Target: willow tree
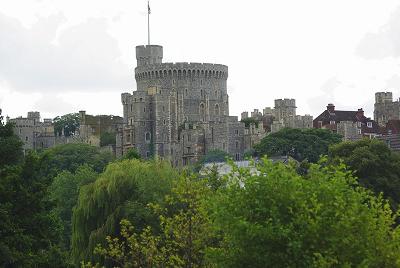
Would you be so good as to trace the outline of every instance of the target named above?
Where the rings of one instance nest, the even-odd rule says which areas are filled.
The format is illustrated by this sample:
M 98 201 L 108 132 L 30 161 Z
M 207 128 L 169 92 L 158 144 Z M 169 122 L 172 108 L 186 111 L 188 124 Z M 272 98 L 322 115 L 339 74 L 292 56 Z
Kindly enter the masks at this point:
M 159 219 L 152 211 L 148 204 L 153 203 L 163 204 L 164 200 L 164 196 L 171 191 L 173 179 L 179 176 L 178 172 L 171 167 L 168 163 L 160 161 L 154 161 L 144 162 L 137 160 L 126 160 L 110 164 L 107 168 L 94 183 L 83 186 L 80 190 L 78 201 L 73 213 L 72 226 L 72 257 L 74 262 L 78 265 L 80 261 L 84 260 L 89 261 L 98 261 L 93 255 L 93 251 L 97 244 L 104 244 L 107 235 L 115 236 L 119 231 L 119 224 L 122 218 L 127 219 L 140 231 L 146 226 L 150 226 L 157 231 L 159 224 Z

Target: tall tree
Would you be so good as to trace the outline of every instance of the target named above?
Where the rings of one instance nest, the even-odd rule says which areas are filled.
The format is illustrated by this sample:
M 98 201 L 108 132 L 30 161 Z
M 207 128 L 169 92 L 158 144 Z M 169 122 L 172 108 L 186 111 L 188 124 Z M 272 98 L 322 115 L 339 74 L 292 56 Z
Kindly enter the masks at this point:
M 145 162 L 137 160 L 123 160 L 123 161 L 112 163 L 107 168 L 94 183 L 83 186 L 80 190 L 77 204 L 73 212 L 72 255 L 76 264 L 83 260 L 89 261 L 94 259 L 93 251 L 97 243 L 104 243 L 107 235 L 116 235 L 119 230 L 119 222 L 124 218 L 129 219 L 139 232 L 146 226 L 150 226 L 157 230 L 159 221 L 147 204 L 152 203 L 162 203 L 166 194 L 170 192 L 172 185 L 172 179 L 180 175 L 167 162 L 152 161 Z
M 321 155 L 327 155 L 329 146 L 338 143 L 341 141 L 341 136 L 325 129 L 294 129 L 286 128 L 269 135 L 262 139 L 260 143 L 254 146 L 256 155 L 261 156 L 267 155 L 270 156 L 282 156 L 280 155 L 290 156 L 299 161 L 307 160 L 314 163 L 318 161 Z
M 220 236 L 220 246 L 208 249 L 208 257 L 218 267 L 397 267 L 400 261 L 400 244 L 399 227 L 394 228 L 395 216 L 387 202 L 358 186 L 356 181 L 343 165 L 322 167 L 313 163 L 306 178 L 298 175 L 294 166 L 272 163 L 265 158 L 257 167 L 257 172 L 237 168 L 229 177 L 228 187 L 222 188 L 211 203 L 211 219 L 214 224 L 216 234 Z
M 382 192 L 384 196 L 390 200 L 393 207 L 397 209 L 397 207 L 400 203 L 400 154 L 390 150 L 384 142 L 376 140 L 365 139 L 354 142 L 344 142 L 331 147 L 329 151 L 330 161 L 336 164 L 342 161 L 352 170 L 353 170 L 361 185 L 373 191 L 377 194 Z
M 23 154 L 22 147 L 23 143 L 15 133 L 14 135 L 14 125 L 8 122 L 6 123 L 3 122 L 3 117 L 1 114 L 1 108 L 0 111 L 0 168 L 6 165 L 15 165 L 23 159 Z

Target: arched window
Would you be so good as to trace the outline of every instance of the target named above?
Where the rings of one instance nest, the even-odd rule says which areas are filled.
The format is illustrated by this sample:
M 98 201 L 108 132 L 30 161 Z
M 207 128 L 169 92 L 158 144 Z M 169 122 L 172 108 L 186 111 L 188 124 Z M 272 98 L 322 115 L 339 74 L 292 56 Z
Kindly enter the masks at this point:
M 219 104 L 215 104 L 214 111 L 215 115 L 219 115 L 220 113 Z
M 205 107 L 204 103 L 201 103 L 199 107 L 200 120 L 202 121 L 206 121 L 205 118 L 206 120 L 205 111 Z
M 145 140 L 146 142 L 150 142 L 151 138 L 151 136 L 150 132 L 146 132 L 145 135 Z

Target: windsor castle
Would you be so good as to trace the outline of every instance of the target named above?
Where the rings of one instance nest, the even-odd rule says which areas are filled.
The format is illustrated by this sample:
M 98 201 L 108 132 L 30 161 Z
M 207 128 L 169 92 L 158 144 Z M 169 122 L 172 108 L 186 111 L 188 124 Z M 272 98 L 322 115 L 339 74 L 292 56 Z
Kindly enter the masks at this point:
M 137 66 L 135 70 L 135 77 L 138 89 L 132 93 L 122 93 L 121 98 L 123 109 L 123 125 L 117 136 L 116 149 L 117 155 L 122 155 L 130 149 L 135 149 L 144 158 L 155 156 L 169 159 L 174 166 L 179 166 L 193 164 L 202 156 L 215 149 L 222 150 L 233 156 L 235 160 L 242 160 L 244 151 L 244 124 L 238 121 L 237 116 L 229 116 L 229 102 L 227 90 L 228 67 L 224 65 L 204 63 L 163 63 L 163 47 L 158 45 L 136 46 Z

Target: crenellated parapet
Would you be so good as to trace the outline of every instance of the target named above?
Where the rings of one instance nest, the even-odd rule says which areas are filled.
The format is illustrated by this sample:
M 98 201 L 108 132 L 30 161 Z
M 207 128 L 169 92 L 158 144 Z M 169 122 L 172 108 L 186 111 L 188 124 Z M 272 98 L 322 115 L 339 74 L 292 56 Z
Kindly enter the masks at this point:
M 226 65 L 205 63 L 196 63 L 182 62 L 180 63 L 166 63 L 154 64 L 143 66 L 138 66 L 135 70 L 135 77 L 137 81 L 143 80 L 167 78 L 184 79 L 197 77 L 198 78 L 211 78 L 222 79 L 226 80 L 228 77 L 228 68 Z

